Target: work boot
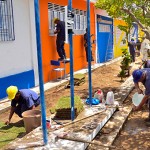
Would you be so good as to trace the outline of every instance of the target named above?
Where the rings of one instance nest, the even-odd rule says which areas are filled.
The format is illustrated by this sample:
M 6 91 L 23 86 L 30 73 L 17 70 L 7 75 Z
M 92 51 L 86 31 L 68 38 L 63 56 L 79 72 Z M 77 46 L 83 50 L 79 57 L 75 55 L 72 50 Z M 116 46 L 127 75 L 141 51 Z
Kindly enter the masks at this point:
M 65 59 L 63 58 L 58 58 L 58 61 L 63 61 Z

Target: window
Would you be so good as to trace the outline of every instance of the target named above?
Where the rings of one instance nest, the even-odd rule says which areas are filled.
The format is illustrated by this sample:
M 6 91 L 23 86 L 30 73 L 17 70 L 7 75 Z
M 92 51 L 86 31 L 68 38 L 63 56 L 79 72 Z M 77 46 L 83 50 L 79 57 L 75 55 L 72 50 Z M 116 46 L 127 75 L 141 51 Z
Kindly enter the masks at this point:
M 54 18 L 58 18 L 62 21 L 65 21 L 65 8 L 64 6 L 56 5 L 58 4 L 48 3 L 48 8 L 49 24 L 49 34 L 52 35 L 53 35 L 54 29 L 55 27 L 53 21 Z M 73 13 L 75 14 L 74 19 L 74 33 L 77 35 L 83 34 L 85 33 L 86 25 L 87 27 L 86 18 L 86 11 L 81 10 L 77 9 L 72 9 Z
M 14 24 L 13 15 L 12 0 L 0 0 L 0 41 L 13 41 L 15 39 L 14 30 Z

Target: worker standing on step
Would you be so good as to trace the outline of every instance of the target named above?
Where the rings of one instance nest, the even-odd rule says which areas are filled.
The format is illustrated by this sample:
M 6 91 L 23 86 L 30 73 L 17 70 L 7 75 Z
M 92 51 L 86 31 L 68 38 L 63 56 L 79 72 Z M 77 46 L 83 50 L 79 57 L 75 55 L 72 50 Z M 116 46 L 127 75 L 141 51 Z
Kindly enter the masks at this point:
M 54 34 L 57 34 L 56 44 L 57 48 L 57 52 L 60 58 L 57 60 L 61 60 L 59 61 L 66 59 L 66 55 L 64 47 L 65 41 L 65 22 L 64 21 L 60 21 L 58 18 L 54 18 L 54 24 L 56 24 L 56 31 L 55 29 Z
M 142 69 L 134 70 L 132 74 L 134 83 L 138 93 L 141 94 L 145 94 L 140 104 L 133 109 L 136 111 L 141 109 L 143 105 L 147 103 L 148 105 L 149 111 L 149 115 L 147 119 L 145 120 L 147 125 L 150 126 L 150 68 L 144 68 L 146 69 Z M 145 87 L 145 93 L 143 93 L 143 92 L 139 86 L 139 82 L 141 82 Z
M 40 103 L 40 99 L 39 95 L 35 92 L 29 89 L 25 89 L 17 90 L 19 89 L 15 86 L 10 86 L 6 89 L 6 93 L 8 94 L 8 97 L 11 101 L 11 108 L 9 116 L 9 118 L 5 123 L 6 125 L 10 125 L 9 124 L 14 113 L 15 113 L 20 117 L 22 118 L 22 114 L 24 111 L 31 110 L 38 106 Z

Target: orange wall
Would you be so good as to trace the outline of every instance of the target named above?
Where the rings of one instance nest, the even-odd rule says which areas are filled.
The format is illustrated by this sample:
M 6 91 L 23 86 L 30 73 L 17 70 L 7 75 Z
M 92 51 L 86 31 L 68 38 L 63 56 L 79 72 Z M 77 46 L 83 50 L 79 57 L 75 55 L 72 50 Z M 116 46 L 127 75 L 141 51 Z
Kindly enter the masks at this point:
M 64 1 L 56 0 L 40 0 L 40 16 L 41 34 L 42 52 L 43 70 L 44 82 L 48 82 L 50 80 L 54 79 L 55 75 L 55 72 L 52 71 L 52 67 L 50 64 L 50 60 L 56 60 L 58 59 L 58 55 L 56 49 L 56 36 L 49 36 L 49 32 L 48 13 L 48 2 L 54 3 L 57 4 L 64 6 L 68 4 L 68 0 L 62 0 Z M 87 66 L 86 57 L 84 48 L 83 35 L 73 35 L 73 47 L 74 55 L 73 53 L 74 59 L 74 71 L 76 71 L 83 68 Z M 86 10 L 86 1 L 84 0 L 80 0 L 80 2 L 77 0 L 73 0 L 72 5 L 72 7 L 78 9 L 82 10 Z M 94 4 L 91 3 L 91 11 L 90 15 L 91 19 L 91 34 L 95 34 L 95 23 Z M 69 45 L 67 44 L 65 44 L 65 49 L 67 57 L 68 59 L 70 54 L 69 49 Z M 69 73 L 70 68 L 69 63 L 66 66 L 66 72 Z M 95 48 L 94 49 L 93 47 L 92 52 L 95 59 Z M 63 63 L 62 66 L 63 68 Z

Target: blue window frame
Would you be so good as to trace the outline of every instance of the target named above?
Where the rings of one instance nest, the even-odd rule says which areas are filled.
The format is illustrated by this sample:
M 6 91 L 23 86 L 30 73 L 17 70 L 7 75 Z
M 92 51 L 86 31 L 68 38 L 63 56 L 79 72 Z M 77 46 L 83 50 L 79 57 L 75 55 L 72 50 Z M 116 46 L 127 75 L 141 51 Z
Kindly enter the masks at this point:
M 11 41 L 15 40 L 14 27 L 13 9 L 12 0 L 0 0 L 0 41 Z

